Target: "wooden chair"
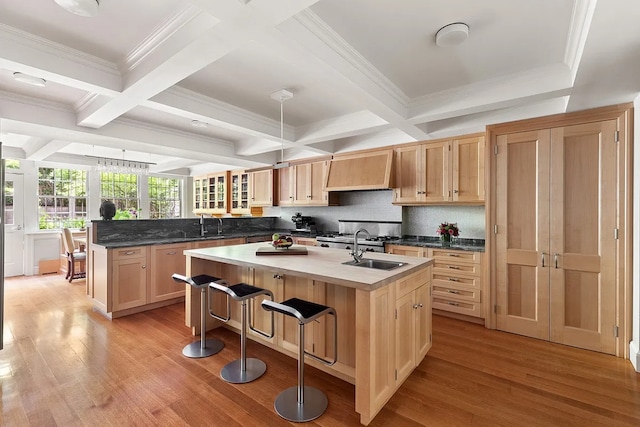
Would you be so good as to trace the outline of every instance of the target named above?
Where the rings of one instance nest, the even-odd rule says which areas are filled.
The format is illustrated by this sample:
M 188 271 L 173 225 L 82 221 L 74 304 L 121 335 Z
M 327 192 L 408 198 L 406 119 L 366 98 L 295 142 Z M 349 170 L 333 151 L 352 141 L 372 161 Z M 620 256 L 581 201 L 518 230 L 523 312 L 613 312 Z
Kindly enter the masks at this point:
M 86 277 L 86 273 L 84 269 L 86 258 L 86 252 L 81 252 L 76 250 L 74 240 L 71 231 L 67 228 L 63 228 L 62 233 L 62 239 L 65 251 L 65 255 L 67 259 L 67 274 L 65 278 L 72 282 L 73 279 L 84 278 Z M 76 271 L 75 268 L 77 262 L 79 264 L 82 271 Z

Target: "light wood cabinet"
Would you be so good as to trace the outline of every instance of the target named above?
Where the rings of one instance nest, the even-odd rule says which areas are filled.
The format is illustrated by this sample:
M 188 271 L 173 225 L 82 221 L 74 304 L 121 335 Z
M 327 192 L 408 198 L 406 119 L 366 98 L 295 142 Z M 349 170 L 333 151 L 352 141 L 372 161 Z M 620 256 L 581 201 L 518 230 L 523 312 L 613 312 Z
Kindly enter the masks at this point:
M 307 246 L 317 246 L 317 242 L 315 238 L 307 237 L 292 237 L 294 244 L 302 245 Z
M 497 325 L 498 329 L 610 354 L 621 352 L 617 332 L 622 316 L 618 309 L 621 305 L 618 295 L 623 294 L 620 278 L 622 274 L 618 231 L 622 220 L 620 207 L 624 202 L 622 174 L 625 142 L 617 142 L 620 120 L 613 119 L 553 128 L 497 135 L 495 199 L 496 203 L 495 222 L 497 227 L 495 268 Z
M 314 161 L 316 162 L 301 163 L 285 168 L 279 170 L 279 182 L 278 187 L 280 191 L 279 198 L 279 206 L 326 206 L 338 204 L 338 194 L 323 191 L 323 187 L 327 171 L 328 161 Z
M 261 207 L 267 207 L 275 205 L 273 196 L 274 190 L 274 170 L 269 169 L 263 171 L 251 172 L 249 175 L 250 203 L 249 201 L 250 206 Z
M 395 160 L 395 188 L 393 198 L 393 203 L 403 205 L 459 203 L 470 204 L 483 203 L 485 198 L 484 183 L 484 153 L 485 139 L 484 134 L 452 139 L 433 141 L 414 145 L 397 147 L 394 151 Z
M 249 173 L 242 171 L 231 171 L 230 176 L 230 207 L 229 212 L 233 214 L 250 214 L 249 195 Z
M 422 257 L 426 256 L 426 249 L 421 247 L 408 246 L 404 245 L 394 245 L 390 244 L 385 246 L 385 251 L 386 253 L 399 255 L 408 256 Z
M 112 312 L 116 312 L 140 306 L 147 303 L 147 247 L 132 247 L 130 248 L 113 250 L 111 270 L 111 278 L 112 298 L 110 302 L 107 302 L 107 306 Z
M 222 214 L 226 213 L 228 208 L 227 203 L 228 173 L 227 171 L 204 176 L 194 177 L 193 182 L 193 212 L 198 215 L 203 214 Z
M 175 298 L 184 297 L 186 285 L 177 283 L 172 278 L 173 273 L 186 274 L 186 258 L 183 252 L 189 248 L 189 243 L 181 243 L 179 244 L 173 244 L 149 246 L 150 260 L 149 279 L 147 301 L 151 303 L 162 301 Z
M 326 176 L 326 183 L 323 188 L 328 191 L 347 191 L 356 190 L 387 189 L 392 187 L 393 151 L 390 147 L 384 149 L 370 150 L 366 150 L 358 152 L 334 155 L 330 162 Z

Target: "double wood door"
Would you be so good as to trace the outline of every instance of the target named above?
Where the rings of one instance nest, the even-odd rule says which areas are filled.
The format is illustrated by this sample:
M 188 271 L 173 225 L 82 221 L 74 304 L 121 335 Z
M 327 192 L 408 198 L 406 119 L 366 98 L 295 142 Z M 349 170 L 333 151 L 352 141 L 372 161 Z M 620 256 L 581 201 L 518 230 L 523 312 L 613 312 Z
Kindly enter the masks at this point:
M 616 243 L 619 188 L 618 177 L 618 145 L 615 140 L 617 127 L 615 120 L 498 136 L 496 160 L 496 253 L 497 329 L 573 346 L 612 354 L 616 353 L 617 320 L 616 296 L 619 290 L 616 268 L 618 256 Z

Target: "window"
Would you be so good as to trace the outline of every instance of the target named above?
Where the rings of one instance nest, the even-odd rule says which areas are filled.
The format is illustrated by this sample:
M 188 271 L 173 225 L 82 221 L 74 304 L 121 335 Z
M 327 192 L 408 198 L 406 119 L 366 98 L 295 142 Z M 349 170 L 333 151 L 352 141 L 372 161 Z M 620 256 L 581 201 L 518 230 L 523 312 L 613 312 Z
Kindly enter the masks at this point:
M 100 172 L 101 198 L 101 202 L 108 200 L 112 201 L 115 205 L 117 211 L 115 219 L 136 218 L 140 203 L 138 192 L 138 176 L 135 174 L 130 174 L 107 172 Z
M 87 214 L 86 171 L 70 169 L 38 168 L 39 229 L 57 229 L 65 227 L 74 228 L 84 228 Z
M 12 181 L 6 181 L 4 189 L 4 200 L 5 204 L 4 209 L 4 221 L 5 225 L 14 225 L 14 186 Z
M 148 187 L 150 208 L 149 219 L 168 218 L 181 218 L 180 190 L 181 186 L 181 179 L 173 178 L 148 177 Z

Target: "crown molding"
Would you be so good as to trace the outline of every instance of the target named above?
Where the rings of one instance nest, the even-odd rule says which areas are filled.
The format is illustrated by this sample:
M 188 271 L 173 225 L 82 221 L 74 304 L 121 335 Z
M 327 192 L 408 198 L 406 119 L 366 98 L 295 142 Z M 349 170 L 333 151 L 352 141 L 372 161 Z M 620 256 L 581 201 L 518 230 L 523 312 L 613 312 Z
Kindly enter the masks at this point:
M 180 30 L 192 22 L 199 16 L 205 13 L 200 9 L 190 4 L 188 5 L 179 7 L 162 22 L 155 27 L 150 34 L 135 47 L 118 63 L 118 67 L 121 71 L 123 75 L 133 70 L 150 55 L 172 37 Z
M 66 104 L 49 100 L 37 98 L 8 91 L 0 90 L 0 101 L 4 100 L 23 104 L 39 108 L 45 108 L 65 112 L 69 112 L 74 113 L 73 107 Z M 0 120 L 2 117 L 0 114 Z
M 79 63 L 83 65 L 105 73 L 120 77 L 120 73 L 115 64 L 103 59 L 49 40 L 15 28 L 4 24 L 0 23 L 0 38 L 47 54 L 48 55 L 53 55 L 67 61 Z
M 591 24 L 596 6 L 597 0 L 575 0 L 572 13 L 567 40 L 564 58 L 564 62 L 568 65 L 572 73 L 572 79 L 575 79 Z
M 409 97 L 405 94 L 382 73 L 352 46 L 337 33 L 317 15 L 310 10 L 307 9 L 294 16 L 294 19 L 351 65 L 396 102 L 406 107 L 409 101 Z

